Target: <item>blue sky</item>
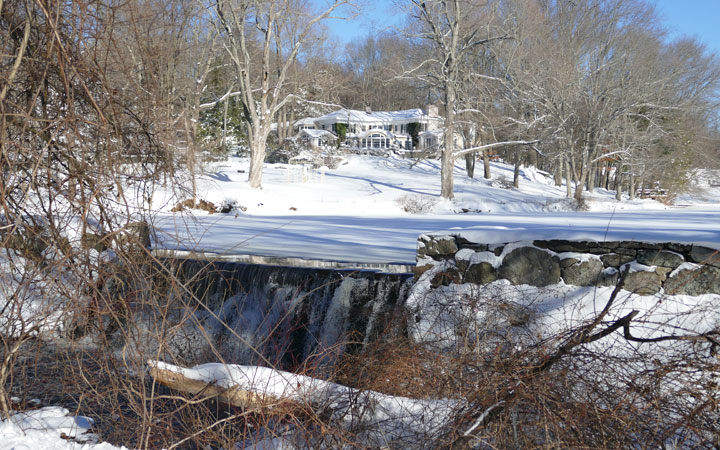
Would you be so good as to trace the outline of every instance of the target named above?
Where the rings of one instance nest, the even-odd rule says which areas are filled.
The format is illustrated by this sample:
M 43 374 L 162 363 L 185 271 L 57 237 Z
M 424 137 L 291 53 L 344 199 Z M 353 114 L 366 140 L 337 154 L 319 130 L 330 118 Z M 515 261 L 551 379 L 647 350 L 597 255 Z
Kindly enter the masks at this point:
M 709 50 L 720 55 L 720 0 L 649 0 L 650 3 L 655 3 L 658 11 L 670 33 L 671 38 L 686 35 L 694 36 L 707 45 Z M 332 33 L 344 42 L 350 42 L 355 39 L 365 36 L 371 29 L 380 30 L 396 24 L 401 20 L 402 12 L 393 4 L 393 0 L 365 0 L 362 15 L 353 21 L 333 20 L 328 23 Z

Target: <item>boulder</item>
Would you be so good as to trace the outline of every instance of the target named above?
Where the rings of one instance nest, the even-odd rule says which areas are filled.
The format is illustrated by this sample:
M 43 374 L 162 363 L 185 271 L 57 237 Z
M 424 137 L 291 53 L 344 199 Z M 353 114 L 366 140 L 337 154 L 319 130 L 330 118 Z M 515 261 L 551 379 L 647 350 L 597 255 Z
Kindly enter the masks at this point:
M 662 282 L 663 276 L 653 271 L 635 271 L 627 274 L 625 280 L 623 288 L 628 291 L 640 295 L 653 295 L 659 292 L 662 287 Z
M 576 258 L 565 258 L 560 261 L 560 264 L 561 270 L 574 265 L 580 263 L 580 259 Z
M 513 284 L 517 285 L 524 284 L 541 287 L 556 284 L 560 281 L 560 262 L 558 257 L 547 252 L 533 247 L 521 247 L 512 251 L 506 255 L 498 272 L 499 278 L 507 279 Z
M 442 259 L 448 256 L 453 255 L 459 250 L 455 241 L 452 237 L 441 237 L 437 238 L 432 238 L 428 241 L 424 242 L 425 247 L 419 249 L 418 255 L 423 256 L 427 255 L 435 259 Z
M 436 273 L 431 280 L 430 284 L 432 288 L 436 288 L 442 285 L 447 286 L 451 284 L 460 284 L 462 281 L 462 277 L 460 272 L 456 268 L 452 268 L 441 272 Z
M 458 235 L 455 239 L 457 246 L 461 249 L 470 249 L 476 251 L 488 251 L 488 244 L 480 244 L 472 242 Z
M 720 294 L 720 269 L 708 265 L 693 269 L 680 270 L 665 281 L 665 292 L 671 295 L 686 295 L 695 296 L 712 293 L 715 294 Z
M 414 275 L 414 279 L 417 280 L 421 277 L 422 274 L 434 267 L 432 264 L 428 264 L 424 265 L 421 265 L 415 266 L 411 269 Z
M 471 283 L 480 285 L 484 285 L 492 282 L 497 279 L 497 274 L 495 268 L 489 262 L 480 262 L 482 263 L 470 265 L 465 272 L 463 280 L 466 283 Z
M 598 286 L 611 287 L 616 286 L 619 280 L 619 272 L 617 269 L 610 267 L 612 268 L 607 268 L 601 272 L 600 277 L 597 283 Z
M 664 250 L 644 249 L 640 249 L 637 253 L 637 259 L 638 263 L 650 266 L 657 266 L 675 269 L 685 262 L 684 258 L 680 254 L 673 252 Z
M 720 268 L 720 250 L 713 249 L 699 246 L 693 246 L 690 252 L 689 256 L 692 261 L 693 262 L 715 266 Z
M 578 286 L 589 286 L 596 285 L 599 280 L 599 276 L 603 270 L 603 264 L 601 260 L 593 258 L 588 260 L 569 265 L 561 269 L 561 274 L 563 279 L 566 284 Z
M 632 261 L 634 258 L 633 256 L 617 254 L 618 253 L 611 253 L 604 255 L 600 256 L 601 261 L 605 267 L 609 267 L 618 268 L 623 265 Z

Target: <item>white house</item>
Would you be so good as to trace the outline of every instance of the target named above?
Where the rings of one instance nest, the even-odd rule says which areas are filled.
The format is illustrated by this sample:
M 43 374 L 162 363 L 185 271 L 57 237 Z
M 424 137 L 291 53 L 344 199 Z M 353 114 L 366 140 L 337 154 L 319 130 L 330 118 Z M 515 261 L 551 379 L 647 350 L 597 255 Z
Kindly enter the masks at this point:
M 337 136 L 330 131 L 305 128 L 307 129 L 301 129 L 298 135 L 299 140 L 310 145 L 312 148 L 319 148 L 325 146 L 337 144 Z
M 430 106 L 426 112 L 421 109 L 416 109 L 397 111 L 365 111 L 342 109 L 314 119 L 303 119 L 294 124 L 300 132 L 309 130 L 311 120 L 316 130 L 325 130 L 339 136 L 345 133 L 345 140 L 352 147 L 363 149 L 387 149 L 394 148 L 413 149 L 413 135 L 417 138 L 424 132 L 435 130 L 439 130 L 443 122 L 437 112 L 437 108 Z M 424 148 L 423 142 L 420 140 L 417 147 Z

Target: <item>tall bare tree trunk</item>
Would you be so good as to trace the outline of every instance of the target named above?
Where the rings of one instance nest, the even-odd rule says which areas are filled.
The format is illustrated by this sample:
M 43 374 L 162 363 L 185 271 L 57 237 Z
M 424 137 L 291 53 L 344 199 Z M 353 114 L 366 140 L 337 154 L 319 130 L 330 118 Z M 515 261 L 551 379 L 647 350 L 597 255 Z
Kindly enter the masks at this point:
M 484 178 L 487 179 L 491 179 L 491 170 L 489 156 L 489 150 L 485 150 L 482 154 L 483 160 L 484 174 Z
M 230 97 L 227 97 L 224 102 L 223 117 L 222 139 L 221 143 L 224 152 L 227 148 L 227 133 L 228 113 Z
M 554 167 L 553 174 L 554 185 L 558 187 L 562 186 L 562 172 L 563 168 L 561 163 L 559 166 Z
M 263 167 L 266 154 L 268 130 L 262 128 L 251 136 L 251 145 L 253 149 L 250 158 L 250 164 L 248 180 L 251 188 L 260 188 L 261 186 Z
M 465 157 L 465 163 L 467 175 L 470 178 L 474 178 L 474 174 L 476 158 L 475 154 L 466 154 Z
M 564 159 L 564 161 L 566 177 L 565 182 L 566 180 L 566 197 L 570 198 L 572 197 L 571 176 L 571 171 L 570 164 L 568 160 L 569 159 Z
M 450 82 L 446 81 L 445 93 L 446 101 L 445 126 L 444 137 L 444 146 L 441 157 L 441 196 L 445 199 L 452 199 L 454 196 L 453 188 L 454 150 L 454 132 L 455 128 L 454 119 L 454 111 L 456 99 L 454 88 Z

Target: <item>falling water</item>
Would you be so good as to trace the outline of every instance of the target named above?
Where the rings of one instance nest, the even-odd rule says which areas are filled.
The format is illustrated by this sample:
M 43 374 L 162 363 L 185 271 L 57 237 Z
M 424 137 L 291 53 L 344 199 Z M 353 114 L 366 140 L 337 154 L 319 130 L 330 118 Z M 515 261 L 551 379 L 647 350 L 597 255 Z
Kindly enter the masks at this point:
M 220 351 L 227 362 L 243 364 L 267 364 L 288 369 L 297 367 L 312 357 L 314 362 L 331 363 L 339 351 L 355 352 L 364 345 L 385 335 L 405 333 L 405 318 L 403 307 L 412 280 L 410 274 L 390 274 L 377 271 L 357 271 L 267 266 L 224 262 L 212 262 L 189 260 L 176 261 L 178 279 L 190 288 L 184 299 L 184 304 L 193 305 L 193 313 L 174 343 L 187 346 L 189 341 L 196 350 L 209 342 Z

